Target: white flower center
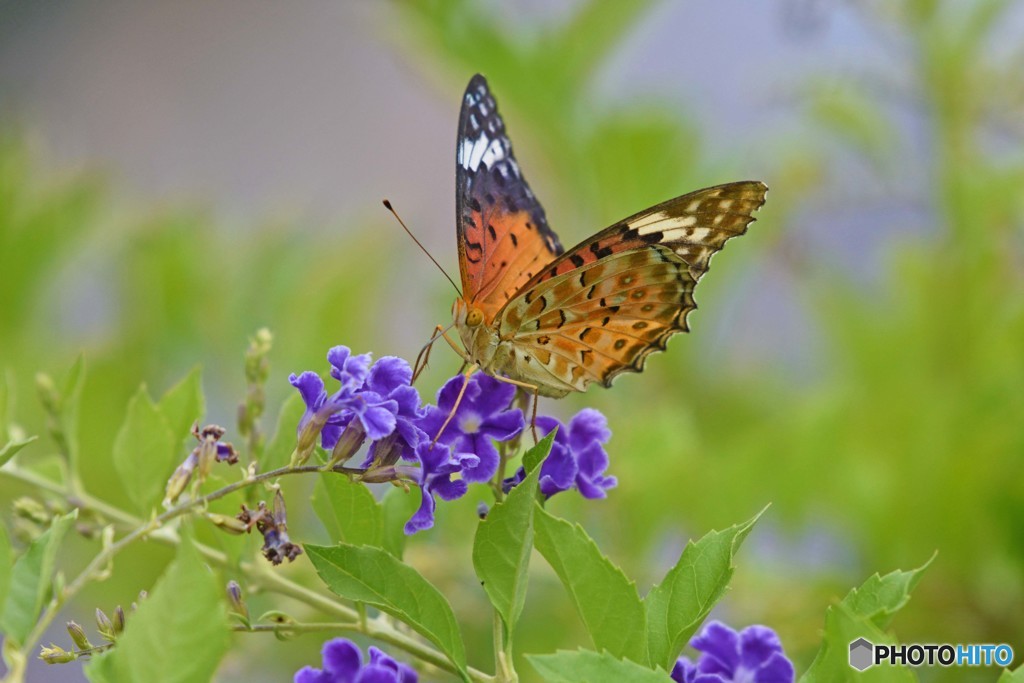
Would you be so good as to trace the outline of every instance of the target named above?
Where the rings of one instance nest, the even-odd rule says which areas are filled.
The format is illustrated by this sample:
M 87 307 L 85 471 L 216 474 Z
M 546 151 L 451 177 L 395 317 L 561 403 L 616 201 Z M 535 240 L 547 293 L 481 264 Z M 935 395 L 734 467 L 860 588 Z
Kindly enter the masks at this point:
M 459 425 L 460 431 L 466 434 L 474 434 L 479 432 L 482 422 L 480 414 L 468 411 L 460 420 Z

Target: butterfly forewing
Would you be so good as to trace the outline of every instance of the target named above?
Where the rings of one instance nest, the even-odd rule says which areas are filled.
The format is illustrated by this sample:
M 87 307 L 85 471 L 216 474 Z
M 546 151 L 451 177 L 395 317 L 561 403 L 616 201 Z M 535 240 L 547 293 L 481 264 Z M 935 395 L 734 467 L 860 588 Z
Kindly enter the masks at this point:
M 563 251 L 558 239 L 548 225 L 544 211 L 521 174 L 494 99 L 484 78 L 478 74 L 471 81 L 464 96 L 460 117 L 457 147 L 457 231 L 460 267 L 464 297 L 482 310 L 488 323 L 516 291 Z
M 619 373 L 641 370 L 648 354 L 664 349 L 671 335 L 687 330 L 686 315 L 696 307 L 692 294 L 695 284 L 708 269 L 711 256 L 730 238 L 744 232 L 764 200 L 766 186 L 756 182 L 741 182 L 705 189 L 666 202 L 613 225 L 564 254 L 531 279 L 499 313 L 499 338 L 510 342 L 514 350 L 506 361 L 508 374 L 547 387 L 552 395 L 584 390 L 591 381 L 608 386 Z

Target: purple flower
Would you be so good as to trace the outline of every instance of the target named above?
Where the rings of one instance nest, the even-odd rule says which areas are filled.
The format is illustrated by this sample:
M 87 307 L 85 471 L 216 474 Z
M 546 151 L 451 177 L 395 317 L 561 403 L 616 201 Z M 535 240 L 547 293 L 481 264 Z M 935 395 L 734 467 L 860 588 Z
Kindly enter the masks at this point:
M 415 453 L 421 464 L 417 474 L 418 482 L 421 488 L 421 506 L 404 527 L 405 534 L 409 535 L 433 527 L 436 504 L 434 497 L 435 493 L 444 500 L 455 500 L 467 492 L 468 487 L 465 479 L 452 479 L 453 474 L 462 473 L 479 465 L 479 457 L 470 453 L 453 454 L 447 445 L 439 443 L 433 444 L 427 439 L 423 439 L 417 447 Z
M 678 658 L 671 675 L 677 683 L 792 683 L 796 677 L 792 663 L 786 658 L 779 637 L 768 627 L 756 625 L 747 627 L 739 633 L 718 621 L 712 621 L 705 625 L 701 633 L 690 640 L 690 645 L 702 653 L 695 664 L 685 657 Z
M 394 432 L 383 440 L 374 442 L 371 446 L 366 460 L 362 466 L 369 466 L 379 454 L 382 460 L 389 459 L 387 451 L 395 449 L 402 458 L 409 460 L 415 459 L 415 448 L 425 436 L 418 424 L 425 414 L 425 409 L 421 408 L 419 392 L 410 385 L 412 378 L 412 369 L 404 359 L 392 356 L 386 356 L 381 358 L 374 364 L 364 385 L 364 390 L 371 392 L 385 400 L 394 401 L 397 408 L 395 415 L 396 420 Z
M 608 455 L 602 445 L 612 437 L 605 418 L 597 409 L 585 408 L 571 419 L 567 427 L 553 417 L 541 416 L 537 418 L 537 428 L 545 436 L 557 427 L 557 431 L 550 453 L 542 465 L 540 473 L 540 490 L 547 498 L 575 486 L 585 498 L 593 499 L 606 497 L 606 490 L 617 485 L 616 477 L 603 475 L 609 463 Z M 514 476 L 502 482 L 507 491 L 526 478 L 521 467 Z
M 471 377 L 462 398 L 456 408 L 455 403 L 464 381 L 464 376 L 458 375 L 447 382 L 437 394 L 437 407 L 428 407 L 425 417 L 418 424 L 432 441 L 454 409 L 454 414 L 438 441 L 451 447 L 452 452 L 458 455 L 476 455 L 479 463 L 463 468 L 463 475 L 467 482 L 485 482 L 493 476 L 498 466 L 499 455 L 493 441 L 508 441 L 518 435 L 525 426 L 522 410 L 509 408 L 515 393 L 515 386 L 478 372 Z
M 312 448 L 312 441 L 319 432 L 323 449 L 332 450 L 345 427 L 354 419 L 358 419 L 366 435 L 372 440 L 379 440 L 391 434 L 397 427 L 398 401 L 394 399 L 364 387 L 370 374 L 370 354 L 353 356 L 347 346 L 336 346 L 329 350 L 327 357 L 332 367 L 330 375 L 342 385 L 335 393 L 328 395 L 322 380 L 316 373 L 307 371 L 298 376 L 291 374 L 289 382 L 298 389 L 306 405 L 306 410 L 298 426 L 300 445 Z
M 417 673 L 409 666 L 393 659 L 374 646 L 368 647 L 369 661 L 364 664 L 358 647 L 348 639 L 336 638 L 325 643 L 322 649 L 323 670 L 317 669 L 307 666 L 297 672 L 294 677 L 294 683 L 417 683 L 418 679 Z

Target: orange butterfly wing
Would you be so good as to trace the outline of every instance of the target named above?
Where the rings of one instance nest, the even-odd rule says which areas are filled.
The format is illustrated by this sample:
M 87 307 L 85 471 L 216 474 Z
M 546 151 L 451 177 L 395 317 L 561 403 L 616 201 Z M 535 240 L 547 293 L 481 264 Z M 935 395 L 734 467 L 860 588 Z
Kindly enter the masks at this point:
M 544 211 L 521 174 L 494 99 L 483 76 L 478 74 L 472 78 L 465 93 L 460 116 L 457 149 L 457 234 L 459 261 L 463 295 L 466 300 L 482 310 L 487 324 L 518 290 L 563 251 L 557 237 L 548 225 Z
M 593 381 L 608 387 L 616 376 L 627 371 L 640 372 L 648 355 L 665 347 L 672 334 L 688 331 L 686 316 L 697 307 L 691 292 L 709 267 L 711 257 L 731 238 L 744 233 L 764 201 L 767 186 L 759 182 L 738 182 L 700 190 L 663 203 L 610 226 L 558 258 L 528 282 L 498 314 L 499 339 L 510 343 L 501 368 L 512 377 L 542 386 L 542 393 L 559 396 L 571 391 L 582 391 Z

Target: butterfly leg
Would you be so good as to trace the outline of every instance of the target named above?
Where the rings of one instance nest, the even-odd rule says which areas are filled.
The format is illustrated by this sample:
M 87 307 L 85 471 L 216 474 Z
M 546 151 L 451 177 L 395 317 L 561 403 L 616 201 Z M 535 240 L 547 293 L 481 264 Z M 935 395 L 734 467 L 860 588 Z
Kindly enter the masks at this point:
M 416 358 L 413 368 L 413 375 L 410 383 L 414 383 L 419 375 L 426 367 L 428 363 L 431 350 L 434 343 L 439 339 L 443 337 L 452 345 L 460 356 L 465 357 L 464 352 L 460 349 L 453 345 L 452 339 L 447 338 L 446 333 L 451 326 L 446 328 L 439 324 L 436 325 L 430 340 L 421 349 Z
M 473 364 L 462 373 L 464 380 L 450 412 L 434 437 L 430 447 L 435 445 L 451 421 L 454 417 L 463 398 L 469 382 L 470 376 L 480 368 L 477 365 Z
M 527 390 L 532 393 L 532 414 L 530 426 L 535 445 L 539 440 L 536 429 L 537 406 L 539 401 L 539 386 L 498 375 L 493 376 L 498 380 Z

